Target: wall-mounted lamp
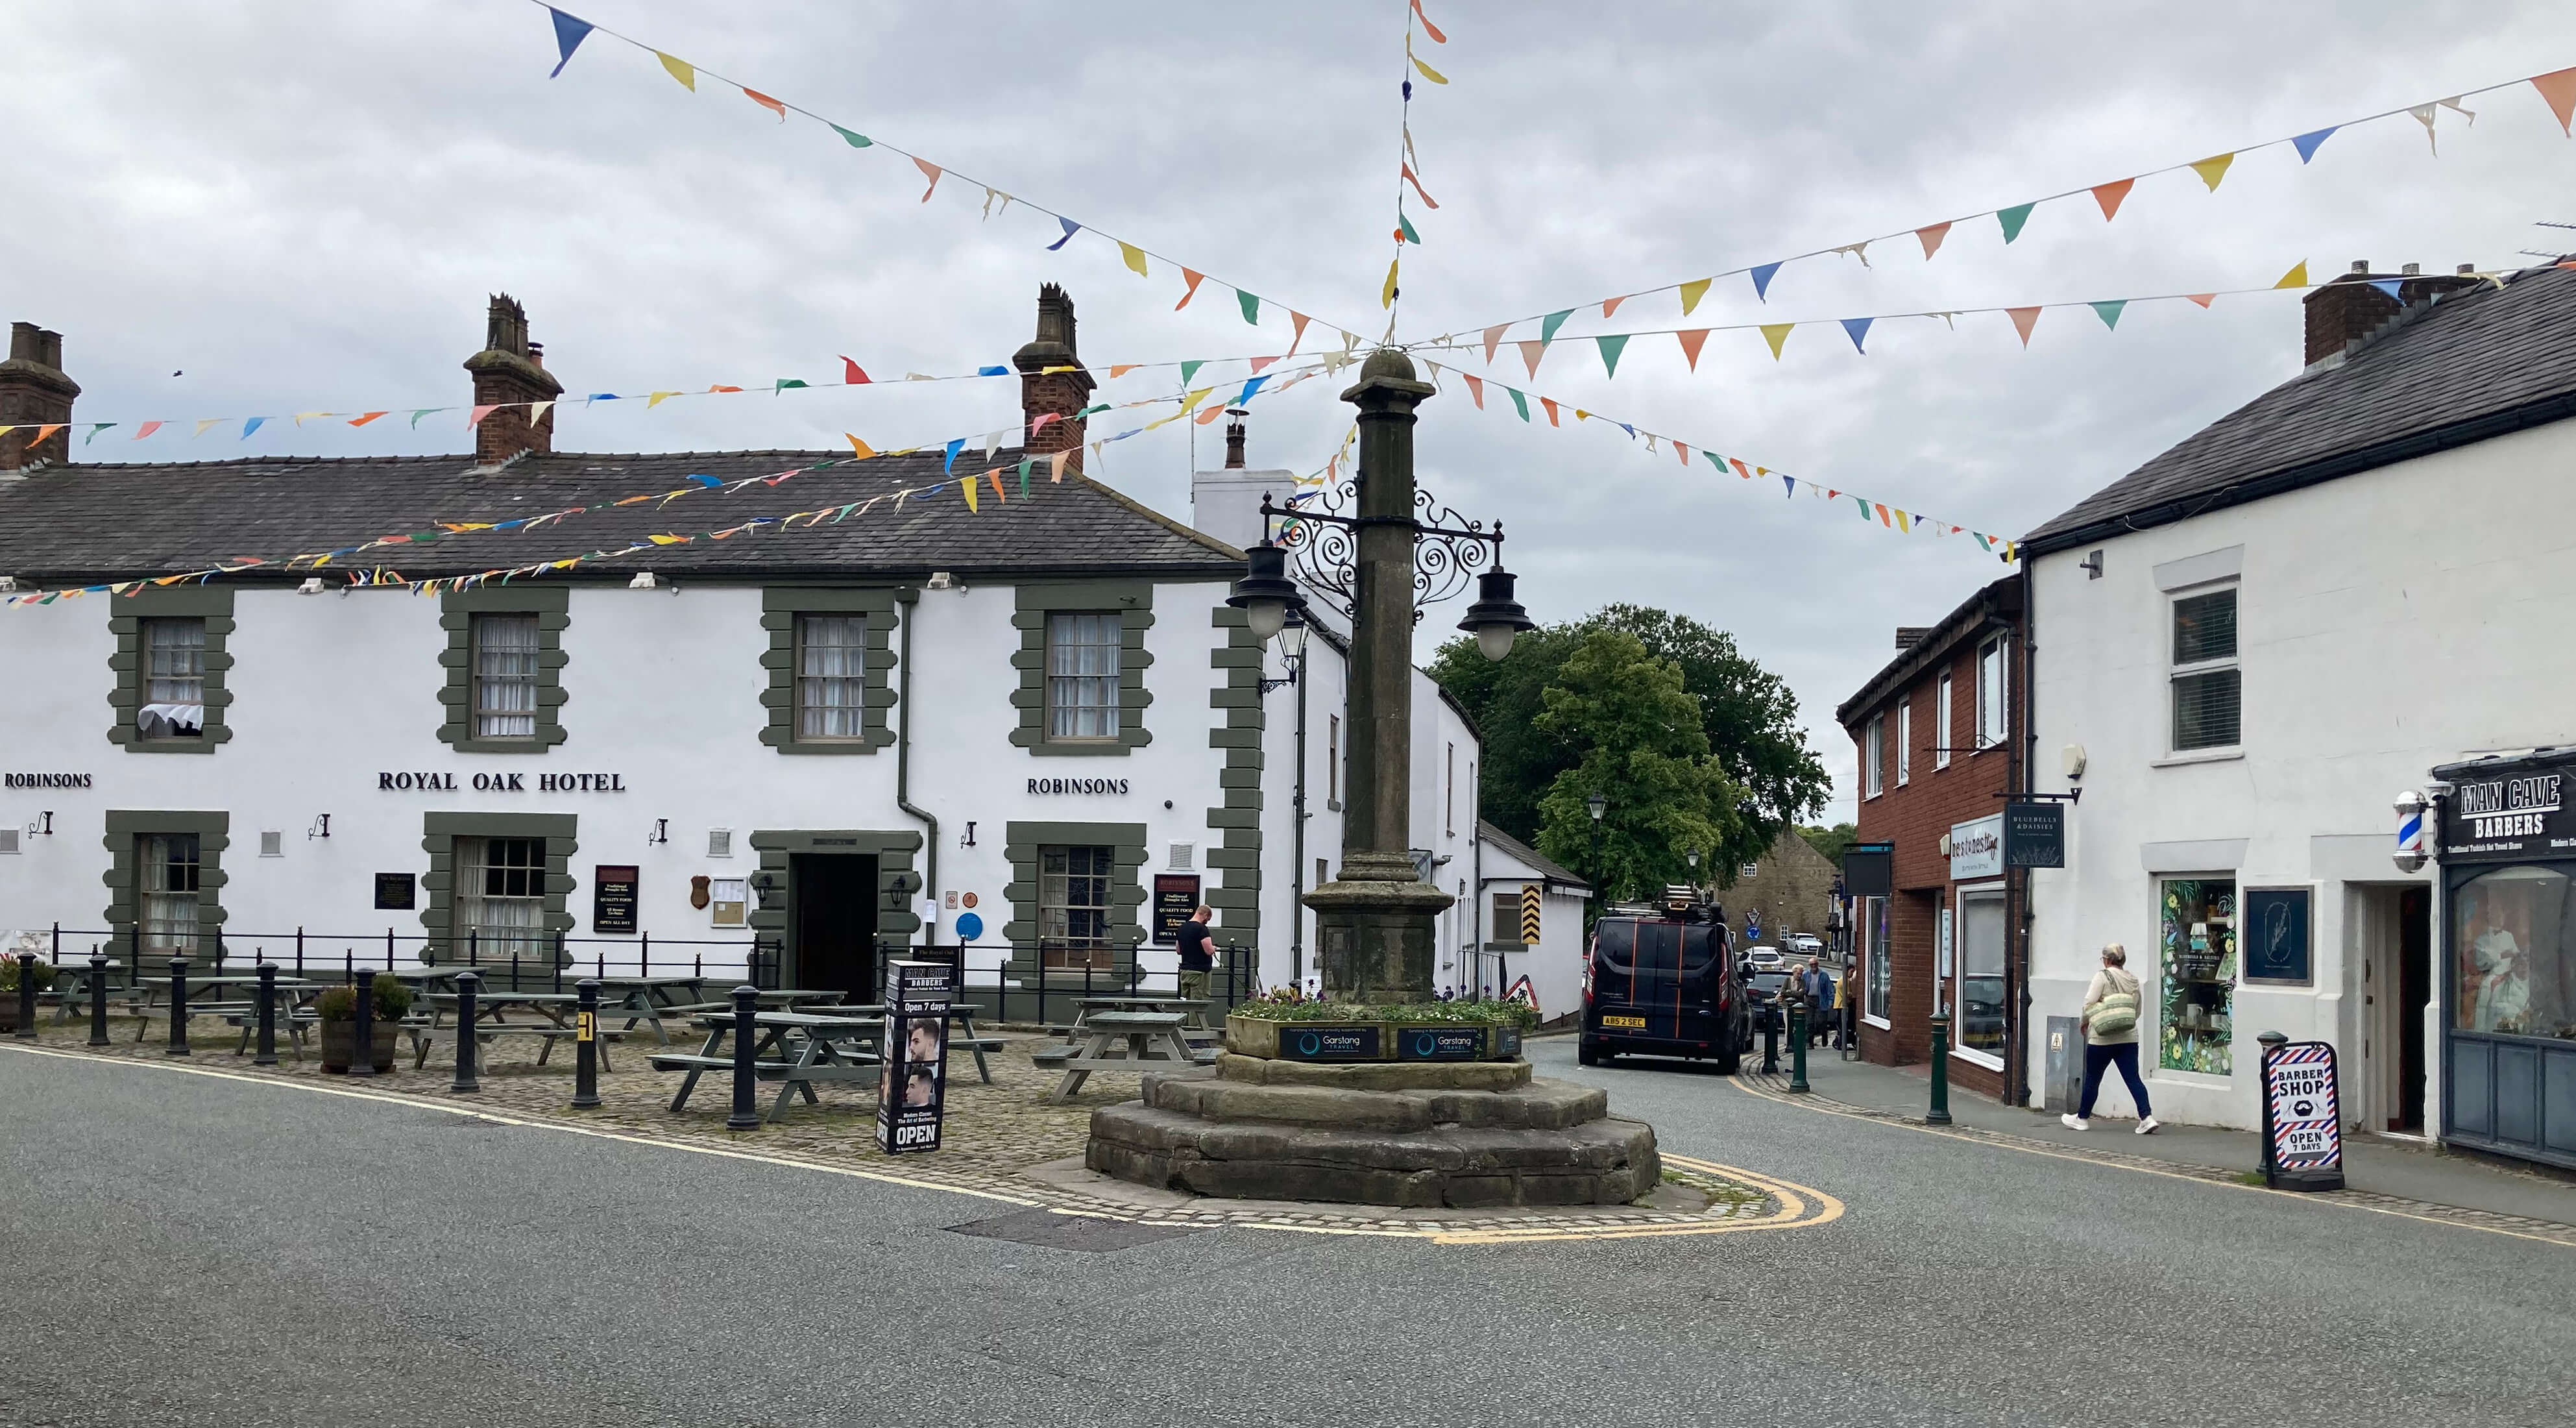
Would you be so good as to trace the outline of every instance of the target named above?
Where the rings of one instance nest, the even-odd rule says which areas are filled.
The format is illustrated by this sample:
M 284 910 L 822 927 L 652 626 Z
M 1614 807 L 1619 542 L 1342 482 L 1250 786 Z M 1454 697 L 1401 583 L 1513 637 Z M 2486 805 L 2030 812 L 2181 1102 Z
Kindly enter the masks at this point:
M 309 840 L 318 838 L 327 840 L 330 836 L 330 814 L 323 813 L 317 815 L 312 825 L 308 827 L 307 836 Z
M 297 586 L 297 593 L 308 596 L 322 594 L 325 588 L 323 580 L 317 576 L 309 576 Z
M 647 839 L 648 845 L 659 844 L 664 844 L 669 841 L 667 831 L 668 818 L 656 818 L 653 828 Z
M 902 911 L 906 906 L 907 893 L 919 886 L 918 879 L 912 875 L 898 870 L 886 880 L 886 903 L 888 911 Z
M 54 831 L 52 824 L 53 812 L 45 811 L 41 813 L 39 822 L 31 822 L 24 831 L 31 836 L 50 836 Z
M 958 582 L 950 571 L 934 571 L 925 583 L 924 589 L 935 591 L 947 591 L 961 588 Z
M 976 821 L 966 821 L 960 843 L 961 847 L 976 847 Z
M 2103 577 L 2104 569 L 2104 550 L 2095 549 L 2088 554 L 2079 567 L 2087 572 L 2088 578 L 2097 580 Z
M 767 909 L 776 887 L 775 880 L 769 871 L 761 870 L 751 880 L 751 885 L 761 909 Z

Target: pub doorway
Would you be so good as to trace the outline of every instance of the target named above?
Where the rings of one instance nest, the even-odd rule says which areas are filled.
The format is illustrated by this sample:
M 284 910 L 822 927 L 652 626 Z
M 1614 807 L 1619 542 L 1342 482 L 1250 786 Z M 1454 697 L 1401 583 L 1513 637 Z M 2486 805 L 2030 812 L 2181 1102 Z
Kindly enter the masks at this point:
M 876 947 L 876 903 L 879 862 L 875 856 L 844 854 L 794 854 L 789 859 L 790 983 L 798 988 L 850 992 L 859 1003 L 876 1001 L 879 989 Z

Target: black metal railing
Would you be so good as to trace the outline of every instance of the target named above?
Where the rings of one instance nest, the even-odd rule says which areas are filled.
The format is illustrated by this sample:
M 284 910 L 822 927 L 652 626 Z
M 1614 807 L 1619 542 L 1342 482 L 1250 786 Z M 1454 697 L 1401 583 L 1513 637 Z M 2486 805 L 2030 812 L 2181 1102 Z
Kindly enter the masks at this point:
M 51 926 L 45 960 L 56 967 L 85 972 L 92 956 L 106 956 L 121 974 L 139 965 L 147 976 L 158 976 L 169 957 L 182 954 L 202 976 L 247 971 L 271 961 L 288 975 L 308 979 L 354 981 L 359 970 L 389 972 L 433 966 L 476 968 L 490 985 L 565 987 L 585 976 L 690 977 L 779 988 L 784 961 L 781 941 L 771 938 L 677 939 L 642 933 L 634 937 L 582 938 L 556 932 L 489 945 L 472 930 L 460 940 L 389 928 L 380 934 L 327 934 L 300 928 L 284 933 L 244 933 L 225 930 L 182 949 L 142 947 L 139 928 L 85 929 Z
M 1026 1025 L 1058 1025 L 1073 1022 L 1083 999 L 1110 996 L 1179 996 L 1179 973 L 1175 966 L 1147 965 L 1173 956 L 1168 949 L 1133 947 L 1084 954 L 1051 944 L 972 943 L 886 949 L 884 954 L 945 961 L 957 968 L 958 1001 L 974 1006 L 979 1020 Z M 1261 988 L 1252 950 L 1220 948 L 1219 965 L 1206 975 L 1207 1015 L 1212 1024 L 1237 1003 L 1259 994 Z M 1065 963 L 1083 957 L 1082 965 L 1049 965 L 1051 957 Z

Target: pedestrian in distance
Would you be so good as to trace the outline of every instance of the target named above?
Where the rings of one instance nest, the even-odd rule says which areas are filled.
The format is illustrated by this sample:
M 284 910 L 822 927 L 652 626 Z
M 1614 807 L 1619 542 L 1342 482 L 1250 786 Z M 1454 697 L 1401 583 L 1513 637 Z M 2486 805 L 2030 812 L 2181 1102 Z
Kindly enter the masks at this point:
M 1195 909 L 1190 920 L 1181 925 L 1178 935 L 1178 986 L 1180 997 L 1189 1000 L 1204 1000 L 1207 994 L 1208 977 L 1213 965 L 1212 944 L 1209 927 L 1213 919 L 1212 908 L 1202 905 Z
M 2061 1116 L 2062 1124 L 2076 1131 L 2089 1130 L 2091 1115 L 2108 1069 L 2116 1066 L 2140 1114 L 2136 1134 L 2149 1134 L 2159 1128 L 2138 1065 L 2139 979 L 2125 969 L 2126 953 L 2121 943 L 2107 943 L 2101 951 L 2101 967 L 2089 982 L 2081 1012 L 2086 1041 L 2083 1083 L 2079 1110 Z
M 1810 956 L 1801 975 L 1809 1012 L 1806 1028 L 1807 1041 L 1811 1048 L 1827 1034 L 1829 1011 L 1834 999 L 1834 981 L 1823 969 L 1819 958 Z

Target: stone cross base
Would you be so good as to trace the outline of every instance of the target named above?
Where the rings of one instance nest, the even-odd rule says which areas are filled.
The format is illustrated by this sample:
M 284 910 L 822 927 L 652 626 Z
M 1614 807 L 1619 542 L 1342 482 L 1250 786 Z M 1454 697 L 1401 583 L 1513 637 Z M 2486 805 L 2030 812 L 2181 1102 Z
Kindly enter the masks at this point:
M 1435 918 L 1453 904 L 1453 897 L 1422 881 L 1411 859 L 1403 853 L 1347 852 L 1337 879 L 1306 894 L 1305 905 L 1317 913 L 1317 938 L 1324 997 L 1332 1001 L 1393 1003 L 1424 1002 L 1434 998 Z

